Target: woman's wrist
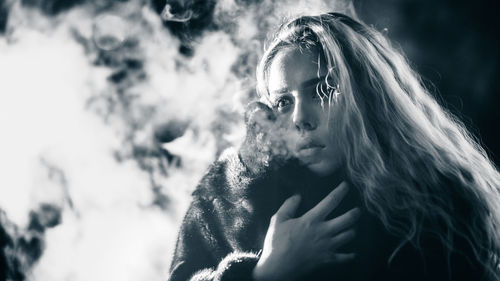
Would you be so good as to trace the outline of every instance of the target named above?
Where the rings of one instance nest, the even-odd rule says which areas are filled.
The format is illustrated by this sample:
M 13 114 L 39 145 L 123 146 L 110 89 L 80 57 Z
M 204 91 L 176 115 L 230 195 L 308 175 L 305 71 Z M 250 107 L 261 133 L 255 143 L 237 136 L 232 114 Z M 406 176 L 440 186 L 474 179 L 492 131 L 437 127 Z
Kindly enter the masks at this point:
M 273 276 L 268 271 L 263 263 L 259 260 L 252 272 L 252 276 L 255 281 L 262 281 L 275 280 Z
M 268 260 L 264 260 L 261 258 L 257 263 L 255 267 L 252 272 L 252 276 L 255 281 L 279 281 L 284 280 L 291 281 L 295 280 L 294 276 L 288 276 L 285 269 L 280 269 L 279 264 L 273 263 Z

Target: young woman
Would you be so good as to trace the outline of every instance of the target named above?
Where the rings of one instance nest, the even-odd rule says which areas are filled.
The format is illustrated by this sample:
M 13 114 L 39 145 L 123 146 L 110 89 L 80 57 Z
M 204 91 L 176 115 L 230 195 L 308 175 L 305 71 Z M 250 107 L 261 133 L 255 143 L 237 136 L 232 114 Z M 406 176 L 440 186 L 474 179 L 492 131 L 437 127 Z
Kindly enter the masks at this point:
M 443 109 L 432 97 L 401 54 L 377 31 L 342 14 L 330 13 L 317 16 L 304 16 L 284 24 L 269 45 L 257 69 L 258 90 L 262 102 L 251 105 L 247 117 L 248 137 L 238 152 L 228 153 L 213 165 L 193 194 L 193 201 L 183 222 L 172 264 L 170 280 L 500 280 L 500 175 L 481 147 L 454 116 Z

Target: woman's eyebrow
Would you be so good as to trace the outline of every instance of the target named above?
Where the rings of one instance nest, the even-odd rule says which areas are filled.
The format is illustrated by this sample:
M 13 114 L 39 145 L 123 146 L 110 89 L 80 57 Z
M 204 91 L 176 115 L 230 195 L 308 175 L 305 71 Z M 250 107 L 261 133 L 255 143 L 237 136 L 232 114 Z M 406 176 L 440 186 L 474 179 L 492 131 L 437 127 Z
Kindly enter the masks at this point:
M 274 90 L 269 93 L 274 94 L 275 94 L 275 95 L 288 93 L 289 91 L 288 87 L 284 87 L 276 90 Z
M 303 88 L 307 88 L 311 86 L 314 86 L 319 82 L 325 79 L 325 76 L 320 76 L 322 77 L 316 77 L 305 81 L 301 83 L 301 87 Z
M 319 82 L 325 79 L 326 76 L 323 76 L 319 77 L 315 77 L 307 80 L 301 83 L 300 86 L 303 89 L 307 88 L 311 86 L 314 86 Z M 287 93 L 290 91 L 287 86 L 276 90 L 274 90 L 270 93 L 277 94 L 282 94 Z

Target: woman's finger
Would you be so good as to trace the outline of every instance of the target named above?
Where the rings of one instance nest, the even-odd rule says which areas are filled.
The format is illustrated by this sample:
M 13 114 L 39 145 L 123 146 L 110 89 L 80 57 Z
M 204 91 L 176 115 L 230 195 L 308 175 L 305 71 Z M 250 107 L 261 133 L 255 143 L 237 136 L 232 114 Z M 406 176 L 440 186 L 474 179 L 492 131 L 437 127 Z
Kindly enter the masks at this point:
M 342 246 L 350 241 L 354 238 L 356 234 L 354 230 L 352 229 L 350 229 L 339 234 L 334 236 L 335 237 L 330 238 L 330 248 L 333 250 L 337 249 L 338 247 Z
M 332 211 L 338 206 L 349 190 L 348 184 L 345 181 L 340 184 L 331 192 L 314 207 L 303 216 L 306 216 L 313 220 L 324 220 L 328 215 Z
M 358 208 L 354 208 L 335 218 L 325 222 L 325 228 L 328 234 L 333 235 L 334 235 L 352 226 L 359 218 L 361 214 L 361 210 Z
M 273 217 L 278 222 L 293 218 L 298 207 L 301 199 L 300 195 L 295 195 L 290 197 L 281 205 L 281 206 L 278 211 L 277 211 Z

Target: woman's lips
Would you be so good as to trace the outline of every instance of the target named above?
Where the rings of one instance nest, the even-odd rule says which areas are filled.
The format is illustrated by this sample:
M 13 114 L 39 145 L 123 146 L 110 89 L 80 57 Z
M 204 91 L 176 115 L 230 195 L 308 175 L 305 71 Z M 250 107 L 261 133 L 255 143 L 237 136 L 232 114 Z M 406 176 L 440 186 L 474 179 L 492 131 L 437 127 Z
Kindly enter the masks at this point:
M 311 149 L 319 148 L 323 149 L 325 146 L 321 144 L 314 142 L 306 142 L 304 143 L 299 143 L 297 146 L 297 151 L 299 151 Z
M 298 146 L 297 152 L 297 156 L 300 158 L 310 158 L 318 155 L 325 147 L 324 145 L 312 143 L 308 143 Z

